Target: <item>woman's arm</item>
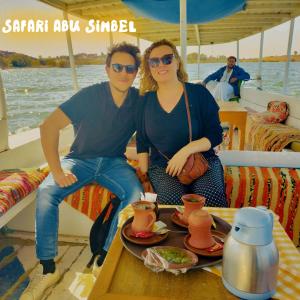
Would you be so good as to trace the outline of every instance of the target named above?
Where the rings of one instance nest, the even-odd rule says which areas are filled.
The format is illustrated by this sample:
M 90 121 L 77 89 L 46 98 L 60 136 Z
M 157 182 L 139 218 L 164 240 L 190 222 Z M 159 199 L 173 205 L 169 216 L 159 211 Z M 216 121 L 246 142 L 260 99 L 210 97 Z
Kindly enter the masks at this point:
M 148 171 L 149 159 L 149 146 L 150 144 L 148 138 L 146 134 L 145 125 L 145 101 L 146 101 L 145 97 L 141 97 L 139 104 L 137 116 L 136 121 L 137 119 L 137 132 L 136 137 L 137 153 L 140 171 L 144 174 Z
M 172 158 L 168 163 L 168 165 L 165 172 L 174 177 L 175 176 L 179 175 L 183 168 L 185 164 L 187 159 L 191 154 L 199 152 L 203 152 L 208 151 L 211 147 L 211 143 L 208 138 L 204 137 L 197 140 L 191 142 L 179 150 Z

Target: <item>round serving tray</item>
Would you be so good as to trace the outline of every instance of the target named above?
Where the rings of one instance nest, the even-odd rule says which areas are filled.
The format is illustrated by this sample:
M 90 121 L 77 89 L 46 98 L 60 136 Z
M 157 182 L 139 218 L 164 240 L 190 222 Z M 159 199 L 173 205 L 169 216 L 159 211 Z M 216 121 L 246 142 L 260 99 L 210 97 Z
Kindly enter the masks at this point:
M 184 237 L 188 234 L 188 230 L 175 224 L 171 220 L 171 216 L 174 212 L 176 208 L 159 208 L 159 220 L 165 223 L 170 231 L 168 237 L 158 245 L 165 246 L 172 246 L 179 247 L 185 249 L 184 242 Z M 142 253 L 146 248 L 152 246 L 147 246 L 135 244 L 125 239 L 121 233 L 121 239 L 125 248 L 132 254 L 141 260 L 143 260 Z M 222 257 L 206 257 L 198 255 L 198 262 L 192 269 L 202 268 L 216 264 L 222 261 Z M 216 226 L 215 230 L 222 232 L 227 235 L 231 229 L 231 225 L 222 219 L 216 216 L 212 215 L 215 222 Z M 129 218 L 124 224 L 122 228 L 132 221 L 133 218 Z

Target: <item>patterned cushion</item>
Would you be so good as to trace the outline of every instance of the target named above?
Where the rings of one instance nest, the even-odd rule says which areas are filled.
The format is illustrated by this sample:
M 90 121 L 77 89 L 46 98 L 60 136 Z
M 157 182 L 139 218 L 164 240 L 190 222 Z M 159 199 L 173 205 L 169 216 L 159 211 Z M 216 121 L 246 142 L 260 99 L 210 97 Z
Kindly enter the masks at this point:
M 268 103 L 267 109 L 269 112 L 276 113 L 277 117 L 277 118 L 279 121 L 280 122 L 284 122 L 287 118 L 289 114 L 289 111 L 287 102 L 277 101 L 272 101 Z
M 227 166 L 225 170 L 226 193 L 229 205 L 233 208 L 238 208 L 246 206 L 253 206 L 262 205 L 266 206 L 275 212 L 279 216 L 279 220 L 289 236 L 292 239 L 296 246 L 299 245 L 300 231 L 300 169 L 284 168 L 245 167 L 237 167 Z
M 12 169 L 0 171 L 0 216 L 2 215 L 10 208 L 29 194 L 36 189 L 39 185 L 45 178 L 47 174 L 38 170 L 34 169 Z

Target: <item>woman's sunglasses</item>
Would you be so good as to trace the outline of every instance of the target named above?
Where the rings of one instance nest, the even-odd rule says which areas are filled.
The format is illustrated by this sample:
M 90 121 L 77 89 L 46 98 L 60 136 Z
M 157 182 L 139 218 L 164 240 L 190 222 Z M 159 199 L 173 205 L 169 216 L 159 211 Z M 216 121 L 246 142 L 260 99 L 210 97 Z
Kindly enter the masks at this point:
M 112 64 L 112 69 L 117 73 L 123 72 L 124 67 L 127 74 L 132 74 L 136 72 L 137 71 L 137 67 L 134 65 L 124 65 L 116 63 L 117 64 Z
M 150 67 L 155 68 L 159 66 L 159 65 L 161 61 L 163 65 L 170 65 L 172 63 L 174 56 L 173 52 L 172 54 L 167 54 L 159 58 L 160 57 L 156 57 L 150 58 L 148 59 L 148 63 Z

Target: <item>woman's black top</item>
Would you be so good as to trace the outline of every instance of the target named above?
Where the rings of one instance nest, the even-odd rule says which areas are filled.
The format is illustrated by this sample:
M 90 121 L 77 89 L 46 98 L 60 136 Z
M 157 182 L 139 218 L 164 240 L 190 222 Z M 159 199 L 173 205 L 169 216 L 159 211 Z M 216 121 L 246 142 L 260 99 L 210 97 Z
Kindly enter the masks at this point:
M 156 92 L 147 92 L 142 100 L 140 108 L 137 132 L 137 153 L 150 152 L 150 164 L 166 167 L 167 163 L 167 159 L 160 154 L 158 150 L 171 159 L 174 154 L 187 144 L 189 143 L 189 132 L 187 115 L 184 95 L 183 93 L 179 101 L 172 111 L 168 113 L 162 108 L 158 100 Z M 219 118 L 219 107 L 210 93 L 206 88 L 199 84 L 185 83 L 185 86 L 188 97 L 191 115 L 192 129 L 192 140 L 197 140 L 205 136 L 211 143 L 211 149 L 203 153 L 204 157 L 214 156 L 215 154 L 212 148 L 218 145 L 222 142 L 222 129 Z

